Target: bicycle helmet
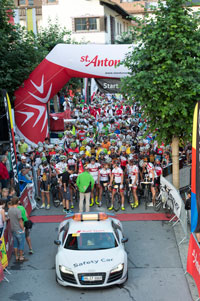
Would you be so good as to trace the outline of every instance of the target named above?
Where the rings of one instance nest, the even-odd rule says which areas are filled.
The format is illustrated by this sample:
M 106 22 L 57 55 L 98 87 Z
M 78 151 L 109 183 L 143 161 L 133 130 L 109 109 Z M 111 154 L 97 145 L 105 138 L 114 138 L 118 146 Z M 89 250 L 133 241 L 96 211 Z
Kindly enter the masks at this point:
M 96 161 L 95 157 L 93 155 L 90 159 L 90 163 L 92 161 Z

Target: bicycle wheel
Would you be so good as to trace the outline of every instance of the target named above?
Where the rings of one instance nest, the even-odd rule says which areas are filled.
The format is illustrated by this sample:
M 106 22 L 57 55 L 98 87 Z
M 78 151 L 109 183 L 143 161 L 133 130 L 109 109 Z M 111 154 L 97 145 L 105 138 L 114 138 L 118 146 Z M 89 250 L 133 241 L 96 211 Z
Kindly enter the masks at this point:
M 53 204 L 56 208 L 60 206 L 60 197 L 59 192 L 56 188 L 53 194 L 52 192 L 53 198 Z
M 114 202 L 113 206 L 115 211 L 119 211 L 121 204 L 121 194 L 120 196 L 119 192 L 116 192 L 114 196 Z
M 130 192 L 128 202 L 130 204 L 134 204 L 134 199 L 133 194 L 134 193 Z
M 76 190 L 75 195 L 75 201 L 78 202 L 79 202 L 79 192 L 80 191 Z
M 147 210 L 147 206 L 149 199 L 149 195 L 148 190 L 146 187 L 144 190 L 144 194 L 145 206 L 145 210 Z
M 154 209 L 156 212 L 160 211 L 160 210 L 162 207 L 162 197 L 160 193 L 156 198 L 155 200 Z
M 111 201 L 110 194 L 106 189 L 105 193 L 105 197 L 107 209 L 108 208 L 111 206 Z

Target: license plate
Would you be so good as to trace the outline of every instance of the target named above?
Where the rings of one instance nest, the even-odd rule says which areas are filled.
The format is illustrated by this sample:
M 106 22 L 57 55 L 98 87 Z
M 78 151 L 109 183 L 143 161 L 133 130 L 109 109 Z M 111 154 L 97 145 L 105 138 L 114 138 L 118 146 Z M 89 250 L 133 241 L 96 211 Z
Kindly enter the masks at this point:
M 101 281 L 102 280 L 102 276 L 82 276 L 82 281 Z

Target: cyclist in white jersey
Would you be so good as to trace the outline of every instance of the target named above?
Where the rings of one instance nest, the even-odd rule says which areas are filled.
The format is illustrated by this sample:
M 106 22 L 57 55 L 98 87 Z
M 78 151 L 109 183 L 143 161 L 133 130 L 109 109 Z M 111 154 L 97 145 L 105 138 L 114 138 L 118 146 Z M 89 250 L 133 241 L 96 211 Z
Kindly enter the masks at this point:
M 120 162 L 118 161 L 114 161 L 113 164 L 113 168 L 111 173 L 110 186 L 114 185 L 112 184 L 120 186 L 121 203 L 121 210 L 125 210 L 124 203 L 124 193 L 123 184 L 124 176 L 123 171 L 120 166 L 119 168 Z M 109 210 L 113 210 L 114 196 L 116 192 L 116 189 L 113 188 L 112 191 L 112 203 L 110 208 L 109 209 Z
M 99 171 L 98 176 L 99 192 L 99 208 L 102 204 L 102 199 L 103 185 L 106 183 L 108 183 L 111 177 L 111 171 L 108 165 L 108 164 L 109 163 L 103 162 L 101 163 L 102 167 Z
M 152 202 L 147 206 L 153 206 L 155 203 L 156 192 L 155 189 L 155 179 L 157 175 L 156 176 L 156 172 L 154 166 L 151 162 L 144 161 L 143 164 L 143 172 L 146 168 L 148 175 L 148 176 L 150 179 L 152 183 L 151 186 L 152 198 Z
M 96 197 L 95 202 L 98 206 L 99 205 L 98 198 L 98 174 L 100 166 L 101 165 L 97 162 L 96 161 L 94 157 L 91 157 L 90 162 L 87 166 L 88 166 L 88 170 L 92 176 L 95 182 L 95 184 L 91 192 L 91 200 L 90 207 L 94 205 L 94 188 L 96 188 Z
M 139 171 L 138 166 L 134 164 L 134 160 L 132 159 L 133 158 L 129 159 L 129 162 L 126 168 L 128 177 L 128 182 L 129 184 L 133 184 L 132 189 L 135 202 L 130 204 L 132 208 L 137 208 L 139 204 L 138 199 L 137 193 L 138 179 L 138 175 Z

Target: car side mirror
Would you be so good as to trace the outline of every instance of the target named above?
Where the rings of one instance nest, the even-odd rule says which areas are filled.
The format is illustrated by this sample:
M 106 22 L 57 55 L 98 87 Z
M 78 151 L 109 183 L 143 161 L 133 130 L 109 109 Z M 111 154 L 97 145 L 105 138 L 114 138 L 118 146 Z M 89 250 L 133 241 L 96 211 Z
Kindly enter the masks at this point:
M 125 243 L 128 242 L 128 238 L 122 238 L 121 241 L 121 243 Z
M 61 244 L 61 241 L 59 240 L 54 240 L 54 244 L 58 246 L 62 245 Z

